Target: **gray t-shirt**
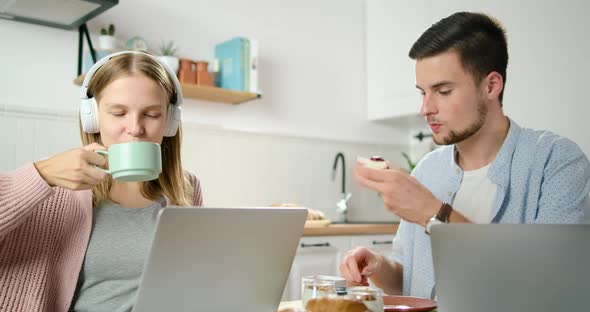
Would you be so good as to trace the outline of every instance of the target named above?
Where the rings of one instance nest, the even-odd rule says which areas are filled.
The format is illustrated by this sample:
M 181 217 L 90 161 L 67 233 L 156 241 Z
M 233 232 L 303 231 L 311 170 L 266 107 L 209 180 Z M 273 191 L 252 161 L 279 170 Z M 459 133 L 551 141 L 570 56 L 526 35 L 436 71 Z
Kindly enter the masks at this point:
M 144 263 L 147 258 L 154 232 L 158 213 L 165 201 L 163 197 L 144 208 L 126 208 L 107 200 L 101 203 L 93 209 L 93 222 L 92 231 L 83 266 L 79 276 L 76 292 L 69 311 L 131 311 L 135 302 Z

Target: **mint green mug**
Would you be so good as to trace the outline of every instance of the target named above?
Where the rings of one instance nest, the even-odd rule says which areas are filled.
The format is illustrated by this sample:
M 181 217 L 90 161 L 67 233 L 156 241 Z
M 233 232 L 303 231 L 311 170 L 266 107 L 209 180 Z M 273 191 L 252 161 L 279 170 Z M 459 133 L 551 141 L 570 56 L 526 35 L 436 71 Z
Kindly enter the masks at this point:
M 159 144 L 150 142 L 128 142 L 124 143 L 114 144 L 109 147 L 108 151 L 98 150 L 95 152 L 107 156 L 108 160 L 108 169 L 97 167 L 99 169 L 109 174 L 115 179 L 126 182 L 147 181 L 157 179 L 162 170 L 161 152 L 161 148 Z

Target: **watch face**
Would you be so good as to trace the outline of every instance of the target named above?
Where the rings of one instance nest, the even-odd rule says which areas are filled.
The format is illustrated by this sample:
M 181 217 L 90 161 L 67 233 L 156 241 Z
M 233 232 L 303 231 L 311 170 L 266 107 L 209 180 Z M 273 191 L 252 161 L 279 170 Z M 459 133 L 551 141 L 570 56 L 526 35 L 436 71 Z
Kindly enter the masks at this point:
M 444 223 L 435 216 L 434 216 L 427 222 L 426 226 L 425 231 L 427 234 L 430 234 L 432 226 L 438 224 L 442 224 Z

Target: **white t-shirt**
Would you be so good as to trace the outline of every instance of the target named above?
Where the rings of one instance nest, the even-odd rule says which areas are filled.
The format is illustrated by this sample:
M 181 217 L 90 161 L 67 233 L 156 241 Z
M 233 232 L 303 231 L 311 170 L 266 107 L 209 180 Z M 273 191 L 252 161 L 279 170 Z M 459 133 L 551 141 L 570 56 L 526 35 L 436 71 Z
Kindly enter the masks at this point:
M 491 214 L 497 190 L 497 185 L 493 183 L 486 177 L 491 163 L 483 167 L 472 171 L 464 171 L 463 179 L 459 188 L 451 204 L 454 210 L 458 211 L 471 222 L 480 224 L 491 223 L 492 219 Z M 392 260 L 396 261 L 401 263 L 403 252 L 401 242 L 398 235 L 395 234 L 392 245 Z
M 488 179 L 487 175 L 490 165 L 489 164 L 479 169 L 471 171 L 464 171 L 462 183 L 451 204 L 454 210 L 459 212 L 469 220 L 474 223 L 478 223 L 483 224 L 492 222 L 492 218 L 491 214 L 497 191 L 497 185 Z

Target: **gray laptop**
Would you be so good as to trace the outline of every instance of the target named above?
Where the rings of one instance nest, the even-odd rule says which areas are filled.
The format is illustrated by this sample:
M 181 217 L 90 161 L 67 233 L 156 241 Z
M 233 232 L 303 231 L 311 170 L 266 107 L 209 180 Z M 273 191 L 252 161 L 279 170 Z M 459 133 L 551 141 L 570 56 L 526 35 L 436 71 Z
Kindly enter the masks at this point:
M 145 266 L 134 311 L 138 312 L 165 311 L 213 311 L 276 312 L 282 295 L 301 235 L 302 236 L 307 213 L 306 208 L 203 208 L 169 207 L 161 210 L 154 238 L 148 259 Z
M 590 225 L 494 224 L 481 225 L 465 224 L 450 224 L 433 226 L 431 238 L 438 305 L 438 312 L 487 312 L 510 311 L 528 312 L 571 311 L 589 311 L 590 285 Z

